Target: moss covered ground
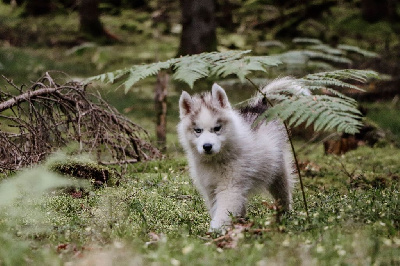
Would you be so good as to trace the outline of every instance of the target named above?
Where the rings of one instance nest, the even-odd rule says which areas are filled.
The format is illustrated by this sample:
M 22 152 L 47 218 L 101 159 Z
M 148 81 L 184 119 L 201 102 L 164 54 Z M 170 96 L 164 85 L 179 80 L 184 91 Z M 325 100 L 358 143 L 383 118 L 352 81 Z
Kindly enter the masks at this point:
M 33 196 L 28 190 L 23 198 L 17 197 L 2 206 L 1 227 L 2 237 L 0 259 L 3 265 L 16 265 L 20 262 L 48 265 L 64 264 L 73 265 L 96 265 L 101 262 L 122 265 L 152 264 L 173 265 L 214 265 L 218 264 L 241 265 L 300 265 L 338 265 L 398 265 L 400 256 L 400 203 L 399 190 L 400 168 L 400 150 L 389 146 L 380 148 L 363 147 L 339 157 L 323 155 L 322 149 L 316 148 L 313 153 L 300 156 L 308 165 L 303 171 L 309 214 L 307 219 L 299 187 L 294 192 L 294 211 L 282 217 L 280 222 L 276 222 L 276 212 L 270 197 L 257 195 L 250 200 L 246 220 L 237 221 L 235 230 L 225 237 L 207 234 L 209 218 L 202 199 L 192 185 L 185 160 L 179 156 L 164 160 L 138 164 L 119 180 L 119 186 L 108 186 L 101 188 L 86 186 L 87 193 L 78 198 L 55 189 L 41 197 L 37 189 Z M 23 174 L 31 180 L 35 180 L 34 170 Z M 8 185 L 19 178 L 8 179 Z M 4 190 L 4 182 L 0 188 Z

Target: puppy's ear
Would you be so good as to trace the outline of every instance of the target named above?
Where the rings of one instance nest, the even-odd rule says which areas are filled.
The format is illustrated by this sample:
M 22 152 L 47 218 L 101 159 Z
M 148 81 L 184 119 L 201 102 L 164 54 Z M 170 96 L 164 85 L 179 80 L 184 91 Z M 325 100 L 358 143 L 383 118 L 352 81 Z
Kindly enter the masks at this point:
M 180 114 L 180 118 L 182 118 L 191 113 L 193 104 L 193 102 L 191 97 L 186 91 L 182 91 L 179 102 Z
M 231 108 L 229 101 L 224 89 L 217 84 L 215 82 L 212 87 L 212 95 L 213 97 L 222 108 Z

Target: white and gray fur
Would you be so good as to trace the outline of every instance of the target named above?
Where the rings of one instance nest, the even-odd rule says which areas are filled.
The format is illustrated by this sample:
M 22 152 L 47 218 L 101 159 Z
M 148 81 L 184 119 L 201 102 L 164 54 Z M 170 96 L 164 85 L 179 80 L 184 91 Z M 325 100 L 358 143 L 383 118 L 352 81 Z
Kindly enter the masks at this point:
M 210 226 L 211 230 L 218 230 L 231 224 L 231 216 L 244 216 L 246 212 L 246 205 L 249 194 L 266 189 L 277 200 L 284 210 L 291 210 L 292 193 L 295 177 L 293 163 L 293 159 L 286 132 L 282 123 L 278 121 L 264 122 L 254 126 L 253 122 L 268 108 L 261 95 L 256 96 L 249 105 L 237 110 L 231 107 L 225 92 L 219 85 L 213 84 L 211 93 L 191 96 L 183 90 L 179 101 L 181 121 L 178 125 L 179 138 L 188 158 L 190 173 L 195 185 L 204 198 L 212 220 Z M 277 79 L 262 89 L 264 93 L 290 87 L 300 92 L 301 87 L 290 78 Z

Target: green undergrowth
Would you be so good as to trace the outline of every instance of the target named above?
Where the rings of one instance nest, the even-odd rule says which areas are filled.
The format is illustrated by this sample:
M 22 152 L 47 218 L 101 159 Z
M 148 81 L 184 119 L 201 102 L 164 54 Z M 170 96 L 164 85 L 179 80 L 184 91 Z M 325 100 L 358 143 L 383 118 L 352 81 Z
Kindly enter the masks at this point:
M 388 131 L 388 137 L 393 139 L 399 143 L 400 143 L 400 118 L 399 114 L 400 106 L 398 103 L 398 97 L 396 97 L 390 102 L 378 102 L 366 104 L 367 112 L 366 116 L 370 119 L 374 121 L 382 128 Z
M 226 238 L 207 234 L 209 218 L 202 199 L 193 186 L 188 175 L 188 167 L 183 156 L 163 160 L 137 164 L 128 169 L 128 174 L 120 178 L 118 186 L 108 186 L 98 189 L 88 187 L 89 192 L 79 198 L 54 190 L 42 197 L 27 196 L 24 200 L 0 206 L 4 211 L 0 216 L 1 247 L 0 262 L 4 265 L 13 265 L 21 261 L 55 265 L 69 262 L 80 265 L 96 264 L 104 261 L 120 265 L 143 265 L 155 263 L 165 265 L 213 265 L 217 264 L 230 265 L 321 265 L 364 265 L 368 264 L 393 265 L 400 263 L 400 205 L 399 190 L 400 168 L 400 150 L 389 146 L 383 148 L 362 147 L 343 156 L 325 156 L 318 147 L 306 155 L 300 154 L 300 160 L 309 164 L 302 172 L 304 179 L 309 210 L 309 219 L 306 215 L 298 185 L 294 194 L 294 210 L 276 222 L 276 212 L 273 207 L 273 201 L 267 196 L 255 196 L 250 200 L 246 219 L 237 223 L 237 231 Z M 35 209 L 33 216 L 41 219 L 20 220 L 12 219 L 6 214 L 16 206 L 25 215 Z M 40 225 L 42 230 L 25 230 Z M 11 177 L 7 179 L 11 182 L 17 177 Z M 249 230 L 240 230 L 247 225 Z

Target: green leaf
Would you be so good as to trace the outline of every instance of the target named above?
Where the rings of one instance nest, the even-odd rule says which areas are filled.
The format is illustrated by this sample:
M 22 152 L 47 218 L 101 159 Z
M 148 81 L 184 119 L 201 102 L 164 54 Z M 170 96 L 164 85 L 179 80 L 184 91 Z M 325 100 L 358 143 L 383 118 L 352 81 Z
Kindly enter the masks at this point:
M 342 45 L 338 45 L 338 49 L 345 50 L 345 51 L 357 53 L 362 55 L 366 57 L 378 57 L 380 56 L 376 53 L 365 50 L 360 48 L 356 46 L 347 45 L 341 44 Z
M 208 63 L 205 59 L 199 58 L 195 60 L 181 60 L 174 65 L 174 68 L 175 72 L 173 76 L 174 79 L 179 80 L 180 80 L 187 83 L 191 88 L 193 88 L 194 82 L 199 79 L 205 77 L 209 75 L 209 65 Z M 184 58 L 187 59 L 189 58 Z

